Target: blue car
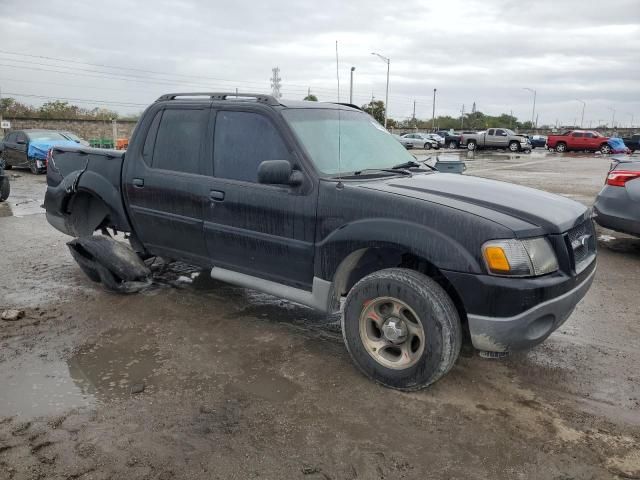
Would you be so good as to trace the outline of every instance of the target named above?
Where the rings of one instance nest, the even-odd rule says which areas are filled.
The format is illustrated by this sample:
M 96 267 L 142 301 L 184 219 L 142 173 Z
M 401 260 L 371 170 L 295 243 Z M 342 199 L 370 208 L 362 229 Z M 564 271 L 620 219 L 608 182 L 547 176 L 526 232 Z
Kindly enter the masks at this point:
M 534 148 L 538 147 L 543 148 L 547 147 L 546 146 L 547 137 L 542 135 L 534 135 L 530 137 L 531 147 Z

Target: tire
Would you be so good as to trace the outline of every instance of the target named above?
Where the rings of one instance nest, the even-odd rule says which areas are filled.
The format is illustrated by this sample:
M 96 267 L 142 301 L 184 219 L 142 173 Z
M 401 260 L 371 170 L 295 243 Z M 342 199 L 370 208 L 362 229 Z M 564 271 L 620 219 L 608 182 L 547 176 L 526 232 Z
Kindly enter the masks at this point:
M 0 202 L 4 202 L 9 197 L 10 193 L 10 183 L 8 178 L 7 177 L 3 177 L 0 181 Z
M 423 147 L 426 150 L 430 150 L 431 148 L 431 144 L 429 143 L 425 143 Z
M 600 152 L 603 154 L 610 154 L 611 152 L 611 147 L 607 144 L 602 144 L 600 148 Z
M 556 152 L 561 153 L 563 153 L 567 151 L 567 147 L 565 143 L 561 142 L 559 142 L 556 146 L 555 148 Z
M 342 318 L 342 331 L 347 350 L 357 367 L 369 378 L 387 387 L 402 390 L 417 390 L 431 385 L 447 373 L 453 366 L 459 355 L 462 339 L 462 331 L 458 313 L 452 300 L 439 284 L 422 273 L 402 268 L 391 268 L 375 272 L 362 279 L 352 288 L 347 297 Z M 393 341 L 389 340 L 388 335 L 397 337 Z M 377 350 L 372 344 L 381 346 Z
M 518 142 L 514 141 L 513 141 L 511 142 L 510 142 L 508 147 L 511 152 L 518 152 L 520 149 L 520 145 Z
M 36 161 L 32 159 L 30 159 L 28 160 L 29 168 L 30 172 L 35 175 L 38 175 L 40 172 L 37 167 Z
M 476 142 L 474 141 L 469 141 L 467 144 L 467 149 L 470 151 L 475 151 L 477 148 Z
M 450 149 L 454 149 L 458 148 L 458 146 L 457 142 L 453 141 L 450 141 L 448 145 L 449 150 Z

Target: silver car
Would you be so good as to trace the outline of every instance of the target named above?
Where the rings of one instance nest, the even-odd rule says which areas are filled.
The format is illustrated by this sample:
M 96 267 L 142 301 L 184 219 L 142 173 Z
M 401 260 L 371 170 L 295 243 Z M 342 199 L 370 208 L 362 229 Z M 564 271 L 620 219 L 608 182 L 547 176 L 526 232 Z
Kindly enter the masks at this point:
M 633 235 L 640 236 L 640 161 L 619 160 L 615 159 L 612 163 L 604 186 L 598 195 L 593 207 L 595 220 L 599 225 L 609 229 Z
M 400 137 L 409 141 L 413 144 L 414 148 L 419 148 L 427 150 L 432 149 L 440 149 L 440 143 L 429 136 L 432 134 L 420 133 L 409 133 L 405 134 Z

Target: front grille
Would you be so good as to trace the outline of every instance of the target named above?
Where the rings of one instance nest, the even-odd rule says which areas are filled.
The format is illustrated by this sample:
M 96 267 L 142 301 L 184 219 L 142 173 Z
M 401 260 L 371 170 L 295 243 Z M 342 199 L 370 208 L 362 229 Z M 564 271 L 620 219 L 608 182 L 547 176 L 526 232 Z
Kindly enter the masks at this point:
M 596 236 L 592 220 L 588 220 L 583 223 L 573 228 L 567 232 L 567 243 L 572 256 L 575 272 L 579 273 L 589 265 L 595 256 L 596 250 Z

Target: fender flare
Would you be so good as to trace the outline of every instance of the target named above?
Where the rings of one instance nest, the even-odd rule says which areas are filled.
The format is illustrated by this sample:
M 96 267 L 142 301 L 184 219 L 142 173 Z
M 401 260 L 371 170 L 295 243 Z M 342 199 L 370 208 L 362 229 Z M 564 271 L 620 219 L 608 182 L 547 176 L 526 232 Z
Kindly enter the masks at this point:
M 407 221 L 391 219 L 367 219 L 350 223 L 334 231 L 316 246 L 316 250 L 314 271 L 316 276 L 329 281 L 333 280 L 342 262 L 354 252 L 362 249 L 390 247 L 425 259 L 438 269 L 482 273 L 482 268 L 477 258 L 456 240 L 431 227 Z
M 115 228 L 121 231 L 130 231 L 131 227 L 126 213 L 124 209 L 122 194 L 119 188 L 115 187 L 104 177 L 94 172 L 88 170 L 83 172 L 79 178 L 76 189 L 77 192 L 85 192 L 96 197 L 102 201 L 109 211 L 111 222 Z

